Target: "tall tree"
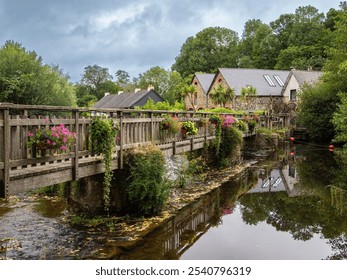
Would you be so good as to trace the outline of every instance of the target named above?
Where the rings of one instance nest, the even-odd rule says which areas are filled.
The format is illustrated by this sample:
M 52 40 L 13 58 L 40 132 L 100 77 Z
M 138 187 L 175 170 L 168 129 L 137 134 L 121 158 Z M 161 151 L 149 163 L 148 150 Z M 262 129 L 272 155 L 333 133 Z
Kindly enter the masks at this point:
M 218 27 L 209 27 L 197 33 L 195 37 L 189 37 L 181 48 L 180 54 L 177 56 L 172 69 L 178 72 L 185 78 L 196 72 L 204 72 L 208 73 L 215 72 L 220 67 L 237 67 L 238 55 L 238 36 L 236 32 L 226 28 Z
M 76 105 L 76 101 L 74 88 L 68 81 L 69 77 L 63 74 L 63 71 L 56 66 L 51 67 L 42 63 L 42 58 L 37 55 L 34 51 L 28 51 L 18 43 L 12 41 L 8 41 L 0 49 L 0 102 L 8 102 L 20 104 L 47 105 Z
M 314 88 L 310 87 L 304 90 L 300 100 L 299 113 L 299 120 L 303 126 L 305 126 L 313 139 L 320 141 L 329 142 L 336 135 L 332 121 L 335 112 L 335 118 L 334 122 L 338 135 L 343 135 L 344 131 L 343 127 L 339 123 L 339 118 L 344 118 L 341 109 L 345 108 L 343 98 L 341 103 L 341 96 L 347 94 L 347 47 L 346 43 L 347 25 L 347 13 L 341 13 L 338 17 L 335 25 L 335 29 L 332 34 L 332 39 L 331 46 L 328 50 L 328 60 L 324 66 L 325 71 L 321 82 Z M 339 108 L 337 104 L 342 104 Z
M 117 78 L 117 80 L 116 80 L 118 84 L 128 84 L 130 81 L 130 76 L 127 71 L 122 70 L 118 70 L 115 75 Z
M 81 83 L 89 88 L 89 92 L 97 97 L 98 100 L 102 98 L 107 90 L 108 93 L 110 90 L 110 82 L 112 78 L 112 77 L 109 73 L 109 72 L 108 68 L 104 68 L 97 65 L 90 66 L 90 65 L 84 68 L 84 73 L 82 76 Z M 117 91 L 116 85 L 112 85 L 115 86 L 111 89 L 112 93 L 116 93 Z M 107 88 L 105 92 L 105 87 Z
M 287 40 L 287 48 L 283 48 L 279 54 L 278 61 L 275 67 L 277 69 L 289 69 L 293 67 L 299 69 L 314 69 L 319 70 L 323 67 L 326 57 L 324 52 L 324 48 L 327 43 L 326 29 L 324 23 L 325 18 L 324 13 L 320 13 L 314 6 L 302 6 L 298 8 L 292 16 L 287 15 L 272 23 L 273 28 L 277 31 L 281 39 L 280 42 L 283 47 L 283 39 Z M 288 25 L 284 27 L 289 30 L 278 28 L 284 19 L 288 21 Z

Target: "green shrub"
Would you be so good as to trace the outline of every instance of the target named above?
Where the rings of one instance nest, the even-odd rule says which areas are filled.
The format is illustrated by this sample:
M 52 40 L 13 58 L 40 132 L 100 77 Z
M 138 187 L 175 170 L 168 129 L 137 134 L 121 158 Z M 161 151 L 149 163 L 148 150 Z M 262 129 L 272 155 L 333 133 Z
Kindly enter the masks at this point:
M 237 146 L 241 145 L 242 141 L 242 133 L 236 127 L 232 126 L 233 127 L 224 127 L 222 130 L 220 147 L 219 148 L 219 152 L 217 156 L 217 162 L 219 166 L 224 166 L 230 161 L 228 161 L 231 156 L 237 147 Z
M 169 182 L 164 180 L 165 168 L 165 160 L 161 150 L 153 146 L 148 146 L 133 150 L 128 154 L 127 163 L 130 174 L 127 181 L 126 191 L 130 205 L 132 211 L 140 215 L 152 215 L 160 213 L 168 197 L 170 186 Z
M 104 208 L 106 212 L 109 212 L 110 200 L 110 188 L 112 177 L 111 163 L 112 161 L 112 151 L 115 145 L 115 138 L 119 131 L 118 123 L 115 122 L 111 119 L 94 118 L 91 125 L 91 150 L 95 153 L 103 155 L 103 162 L 105 170 L 104 179 L 104 190 L 103 194 L 104 202 Z

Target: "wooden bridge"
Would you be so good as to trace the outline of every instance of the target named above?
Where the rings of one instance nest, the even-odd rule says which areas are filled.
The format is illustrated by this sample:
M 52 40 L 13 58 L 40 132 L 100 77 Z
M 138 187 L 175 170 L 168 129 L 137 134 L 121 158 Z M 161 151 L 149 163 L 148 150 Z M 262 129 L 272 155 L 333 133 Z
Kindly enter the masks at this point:
M 209 129 L 207 125 L 199 126 L 197 135 L 183 139 L 180 133 L 175 135 L 160 132 L 160 122 L 164 119 L 163 115 L 169 113 L 165 111 L 120 110 L 102 109 L 89 109 L 65 107 L 39 106 L 6 104 L 0 104 L 0 197 L 5 197 L 22 192 L 29 191 L 37 188 L 75 180 L 104 172 L 101 155 L 95 155 L 89 148 L 89 138 L 90 128 L 93 116 L 101 114 L 114 119 L 119 122 L 120 130 L 112 158 L 112 169 L 123 168 L 124 152 L 128 149 L 138 146 L 149 144 L 157 145 L 166 155 L 173 155 L 202 148 L 204 144 L 215 138 L 214 131 Z M 28 132 L 32 132 L 38 129 L 48 129 L 63 123 L 69 130 L 77 133 L 77 138 L 73 149 L 65 152 L 56 152 L 56 150 L 38 150 L 28 147 Z M 191 120 L 197 124 L 201 118 L 208 118 L 210 113 L 170 112 L 181 121 Z

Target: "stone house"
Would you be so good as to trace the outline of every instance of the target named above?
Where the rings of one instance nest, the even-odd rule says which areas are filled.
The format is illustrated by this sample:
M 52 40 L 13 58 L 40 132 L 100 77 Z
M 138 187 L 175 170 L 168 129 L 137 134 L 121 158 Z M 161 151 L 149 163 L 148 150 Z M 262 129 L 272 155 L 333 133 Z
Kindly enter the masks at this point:
M 323 73 L 324 72 L 318 71 L 311 71 L 295 70 L 291 70 L 285 82 L 285 84 L 283 88 L 281 93 L 283 97 L 285 102 L 298 101 L 298 94 L 302 88 L 305 84 L 312 85 L 318 82 L 321 77 Z
M 279 112 L 283 109 L 282 105 L 290 100 L 290 93 L 292 99 L 297 97 L 295 94 L 304 83 L 313 83 L 318 80 L 322 72 L 310 71 L 300 71 L 294 70 L 290 71 L 282 70 L 258 69 L 226 68 L 219 68 L 216 74 L 195 74 L 192 80 L 192 84 L 197 88 L 194 94 L 194 108 L 187 97 L 185 103 L 187 110 L 198 110 L 206 108 L 213 108 L 219 106 L 211 100 L 210 95 L 220 85 L 225 89 L 229 88 L 234 90 L 235 96 L 234 100 L 225 106 L 237 110 L 268 110 L 277 107 Z M 247 89 L 251 87 L 255 88 L 257 94 L 243 99 L 241 93 L 243 88 Z

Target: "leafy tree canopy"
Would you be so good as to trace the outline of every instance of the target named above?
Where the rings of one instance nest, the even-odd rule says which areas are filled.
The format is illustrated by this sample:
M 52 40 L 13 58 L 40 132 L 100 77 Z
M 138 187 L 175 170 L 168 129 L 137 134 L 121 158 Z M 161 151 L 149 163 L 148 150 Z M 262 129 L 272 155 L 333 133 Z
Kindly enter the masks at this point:
M 199 32 L 193 37 L 189 37 L 183 45 L 179 54 L 176 58 L 175 64 L 172 67 L 172 69 L 178 71 L 184 78 L 196 72 L 202 72 L 213 73 L 220 67 L 237 67 L 238 51 L 238 36 L 236 32 L 227 28 L 217 27 L 209 27 Z
M 12 41 L 8 41 L 0 48 L 0 101 L 20 104 L 43 105 L 61 105 L 72 106 L 76 105 L 76 100 L 74 88 L 68 81 L 69 77 L 63 74 L 62 70 L 57 66 L 50 66 L 42 64 L 42 58 L 37 55 L 34 51 L 28 51 L 18 43 Z

